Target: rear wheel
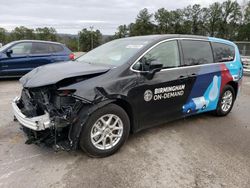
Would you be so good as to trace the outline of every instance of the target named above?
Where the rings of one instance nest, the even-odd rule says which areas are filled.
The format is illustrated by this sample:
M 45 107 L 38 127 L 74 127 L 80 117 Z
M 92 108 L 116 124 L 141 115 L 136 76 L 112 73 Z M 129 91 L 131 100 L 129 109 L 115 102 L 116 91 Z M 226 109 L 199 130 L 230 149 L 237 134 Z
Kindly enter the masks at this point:
M 216 115 L 219 116 L 224 116 L 228 114 L 231 110 L 233 106 L 235 98 L 235 92 L 233 87 L 229 85 L 226 85 L 224 88 L 219 100 L 216 111 L 215 112 Z
M 87 122 L 84 126 L 81 134 L 80 143 L 80 147 L 89 155 L 93 157 L 105 157 L 110 155 L 114 153 L 123 145 L 127 138 L 129 134 L 130 127 L 130 123 L 129 118 L 125 111 L 120 107 L 114 104 L 110 104 L 100 109 L 99 109 L 92 114 Z

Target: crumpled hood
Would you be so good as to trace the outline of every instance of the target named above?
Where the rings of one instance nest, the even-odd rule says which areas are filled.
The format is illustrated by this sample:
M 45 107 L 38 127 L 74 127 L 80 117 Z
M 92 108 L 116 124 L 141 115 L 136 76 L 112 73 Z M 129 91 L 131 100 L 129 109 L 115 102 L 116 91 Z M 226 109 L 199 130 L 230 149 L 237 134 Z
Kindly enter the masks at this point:
M 66 78 L 70 78 L 78 76 L 82 76 L 106 72 L 111 69 L 110 67 L 99 65 L 91 64 L 80 62 L 65 62 L 61 63 L 56 63 L 43 66 L 34 69 L 30 72 L 23 76 L 20 80 L 21 84 L 22 83 L 23 87 L 29 88 L 40 87 L 42 86 L 54 84 Z

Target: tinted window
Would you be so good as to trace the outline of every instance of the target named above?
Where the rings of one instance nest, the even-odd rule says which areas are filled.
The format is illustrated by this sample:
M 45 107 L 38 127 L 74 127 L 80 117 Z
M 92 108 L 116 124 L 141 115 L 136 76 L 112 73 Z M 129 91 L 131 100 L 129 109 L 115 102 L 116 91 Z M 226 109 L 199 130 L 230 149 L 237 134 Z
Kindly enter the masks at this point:
M 142 70 L 142 67 L 143 61 L 149 63 L 153 61 L 157 61 L 159 63 L 163 64 L 163 68 L 166 68 L 177 67 L 180 65 L 179 54 L 178 45 L 177 41 L 169 41 L 158 45 L 158 46 L 155 47 L 150 51 L 136 64 L 135 64 L 133 68 L 136 70 Z
M 32 48 L 32 54 L 43 54 L 50 53 L 50 48 L 49 44 L 43 43 L 33 43 Z
M 232 61 L 234 59 L 235 53 L 235 48 L 232 46 L 220 43 L 212 43 L 213 50 L 215 58 L 215 62 L 221 62 Z
M 182 47 L 184 56 L 184 61 L 185 65 L 194 65 L 212 63 L 213 61 L 213 56 L 211 47 L 209 42 L 205 41 L 198 41 L 184 40 L 180 43 L 182 43 Z
M 17 44 L 12 47 L 11 48 L 13 52 L 13 54 L 30 54 L 32 45 L 32 43 L 19 43 Z
M 62 46 L 60 45 L 54 44 L 50 44 L 50 50 L 53 54 L 54 53 L 60 52 L 64 50 Z

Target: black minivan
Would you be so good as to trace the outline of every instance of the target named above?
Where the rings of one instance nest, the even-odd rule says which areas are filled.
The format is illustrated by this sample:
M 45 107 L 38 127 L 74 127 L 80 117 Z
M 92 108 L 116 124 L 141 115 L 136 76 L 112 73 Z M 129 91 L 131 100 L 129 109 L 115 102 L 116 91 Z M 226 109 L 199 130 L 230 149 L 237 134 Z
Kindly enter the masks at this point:
M 134 133 L 146 128 L 184 117 L 210 111 L 219 116 L 226 116 L 231 110 L 239 90 L 243 74 L 241 60 L 237 46 L 232 42 L 222 39 L 199 36 L 181 35 L 153 35 L 118 39 L 105 44 L 76 59 L 74 64 L 66 63 L 54 64 L 40 67 L 23 76 L 20 80 L 23 86 L 21 95 L 13 100 L 12 105 L 15 117 L 21 124 L 28 137 L 27 143 L 39 143 L 55 144 L 56 148 L 65 149 L 75 149 L 79 147 L 91 156 L 104 157 L 115 153 L 123 144 L 130 133 Z
M 64 45 L 60 43 L 47 41 L 31 40 L 22 40 L 20 41 L 16 41 L 9 43 L 4 46 L 0 48 L 0 77 L 19 77 L 27 73 L 36 67 L 57 62 L 73 60 L 75 55 Z

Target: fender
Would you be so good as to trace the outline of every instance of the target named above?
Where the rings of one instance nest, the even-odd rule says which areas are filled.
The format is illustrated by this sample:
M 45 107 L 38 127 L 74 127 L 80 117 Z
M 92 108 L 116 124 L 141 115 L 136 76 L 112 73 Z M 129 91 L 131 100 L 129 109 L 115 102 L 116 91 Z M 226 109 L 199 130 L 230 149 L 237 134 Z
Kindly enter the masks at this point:
M 81 135 L 82 128 L 87 121 L 90 115 L 97 110 L 115 101 L 115 99 L 108 99 L 95 104 L 84 104 L 81 110 L 79 111 L 77 119 L 73 124 L 72 122 L 68 136 L 72 149 L 77 149 L 80 135 Z

